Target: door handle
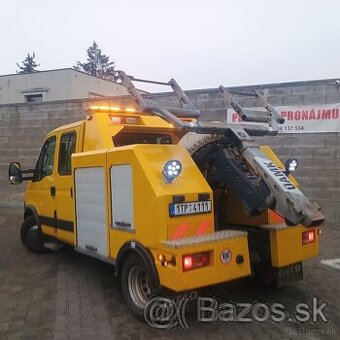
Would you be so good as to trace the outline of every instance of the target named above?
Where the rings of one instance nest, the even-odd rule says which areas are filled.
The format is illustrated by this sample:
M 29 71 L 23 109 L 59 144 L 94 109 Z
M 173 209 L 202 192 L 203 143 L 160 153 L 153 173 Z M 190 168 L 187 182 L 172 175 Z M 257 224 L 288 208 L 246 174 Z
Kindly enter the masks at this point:
M 97 248 L 91 245 L 87 245 L 86 243 L 85 248 L 88 250 L 93 251 L 97 251 Z
M 55 197 L 56 193 L 56 189 L 55 186 L 51 186 L 50 189 L 50 193 L 52 197 Z

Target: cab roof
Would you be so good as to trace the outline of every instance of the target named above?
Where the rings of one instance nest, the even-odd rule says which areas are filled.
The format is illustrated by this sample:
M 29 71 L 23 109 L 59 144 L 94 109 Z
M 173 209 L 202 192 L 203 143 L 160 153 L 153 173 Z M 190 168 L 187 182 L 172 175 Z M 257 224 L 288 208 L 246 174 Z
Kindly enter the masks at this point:
M 49 132 L 48 135 L 58 132 L 77 127 L 81 125 L 86 121 L 84 120 L 80 121 L 79 121 L 65 125 L 63 125 Z

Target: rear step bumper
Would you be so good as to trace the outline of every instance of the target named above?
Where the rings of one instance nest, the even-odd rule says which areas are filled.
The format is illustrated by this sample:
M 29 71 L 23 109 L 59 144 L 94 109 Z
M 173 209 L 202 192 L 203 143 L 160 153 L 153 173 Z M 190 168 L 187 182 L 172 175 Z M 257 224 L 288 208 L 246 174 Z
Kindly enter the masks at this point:
M 319 254 L 319 228 L 315 227 L 305 227 L 301 225 L 295 226 L 288 226 L 285 224 L 277 224 L 275 225 L 266 225 L 258 226 L 262 229 L 269 231 L 270 249 L 272 267 L 279 268 L 294 264 L 316 256 Z M 302 232 L 314 231 L 314 241 L 307 244 L 303 244 L 302 239 Z
M 188 237 L 176 240 L 163 241 L 163 243 L 166 247 L 173 248 L 179 248 L 194 245 L 219 241 L 229 239 L 227 240 L 238 238 L 243 236 L 247 237 L 247 232 L 236 230 L 223 230 L 212 233 L 204 235 Z
M 158 249 L 151 249 L 155 259 L 161 285 L 174 291 L 178 292 L 195 289 L 220 283 L 226 282 L 251 275 L 250 259 L 248 247 L 247 232 L 235 230 L 225 230 L 215 232 L 211 234 L 189 237 L 177 240 L 167 241 L 163 241 Z M 182 262 L 183 256 L 193 254 L 206 253 L 209 252 L 209 264 L 195 269 L 184 271 Z M 229 261 L 224 261 L 223 256 L 227 250 L 231 252 L 231 257 Z M 165 265 L 159 258 L 160 253 L 167 260 Z

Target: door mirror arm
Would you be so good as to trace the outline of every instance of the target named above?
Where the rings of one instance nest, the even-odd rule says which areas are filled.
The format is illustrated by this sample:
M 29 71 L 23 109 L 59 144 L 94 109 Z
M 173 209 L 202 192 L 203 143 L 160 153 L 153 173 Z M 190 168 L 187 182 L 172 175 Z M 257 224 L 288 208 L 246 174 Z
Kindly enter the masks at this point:
M 22 183 L 23 181 L 32 180 L 33 178 L 34 169 L 21 170 L 21 166 L 19 162 L 11 162 L 9 166 L 8 174 L 10 183 L 15 185 L 18 184 Z M 23 176 L 23 174 L 31 174 L 31 176 Z

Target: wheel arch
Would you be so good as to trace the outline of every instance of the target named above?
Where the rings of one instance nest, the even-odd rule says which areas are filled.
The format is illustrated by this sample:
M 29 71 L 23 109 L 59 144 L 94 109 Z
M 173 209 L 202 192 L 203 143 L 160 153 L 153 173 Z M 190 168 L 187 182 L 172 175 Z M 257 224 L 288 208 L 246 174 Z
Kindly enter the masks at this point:
M 40 228 L 41 228 L 40 219 L 39 220 L 39 215 L 35 207 L 31 205 L 25 205 L 24 216 L 24 221 L 27 218 L 31 216 L 34 216 L 37 223 L 39 227 Z
M 136 254 L 142 259 L 145 264 L 146 268 L 148 268 L 155 287 L 160 287 L 159 277 L 154 261 L 154 259 L 149 249 L 145 248 L 143 245 L 136 241 L 129 241 L 124 244 L 120 249 L 118 253 L 116 261 L 115 274 L 116 276 L 120 276 L 125 260 L 132 254 Z

